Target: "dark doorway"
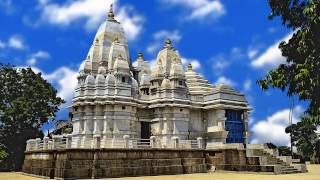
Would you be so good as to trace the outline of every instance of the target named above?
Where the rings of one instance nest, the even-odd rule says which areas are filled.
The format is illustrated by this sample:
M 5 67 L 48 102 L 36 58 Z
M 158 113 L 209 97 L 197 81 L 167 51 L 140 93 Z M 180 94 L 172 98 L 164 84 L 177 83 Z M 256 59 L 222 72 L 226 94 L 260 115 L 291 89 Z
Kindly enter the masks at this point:
M 141 139 L 149 139 L 150 137 L 150 122 L 141 122 Z
M 244 124 L 242 119 L 243 111 L 231 110 L 226 110 L 226 117 L 227 119 L 225 123 L 226 130 L 229 131 L 226 141 L 226 143 L 244 143 L 244 135 L 243 137 L 244 129 Z

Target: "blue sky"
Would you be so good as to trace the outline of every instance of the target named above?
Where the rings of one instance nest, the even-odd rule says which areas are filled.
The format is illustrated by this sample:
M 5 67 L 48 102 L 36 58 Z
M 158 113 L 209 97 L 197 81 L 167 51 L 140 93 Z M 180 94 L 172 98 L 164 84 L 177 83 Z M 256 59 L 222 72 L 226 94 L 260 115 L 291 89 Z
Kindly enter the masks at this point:
M 110 3 L 114 3 L 116 18 L 122 22 L 129 40 L 129 45 L 132 62 L 136 59 L 138 52 L 143 52 L 145 59 L 152 61 L 156 56 L 165 39 L 171 38 L 174 46 L 178 49 L 185 63 L 192 63 L 198 72 L 203 75 L 213 84 L 224 83 L 244 93 L 253 108 L 250 118 L 250 128 L 253 133 L 251 141 L 255 143 L 273 142 L 280 145 L 287 145 L 290 137 L 283 132 L 288 122 L 290 102 L 286 95 L 278 90 L 262 92 L 256 84 L 256 80 L 264 76 L 268 70 L 285 61 L 277 47 L 280 41 L 290 38 L 292 32 L 281 25 L 280 19 L 268 20 L 270 9 L 266 0 L 244 0 L 240 1 L 230 0 L 221 1 L 217 0 L 130 0 L 32 0 L 26 1 L 0 0 L 0 21 L 1 25 L 0 38 L 0 62 L 14 64 L 18 66 L 30 66 L 36 71 L 41 71 L 44 75 L 57 89 L 60 96 L 67 100 L 67 103 L 58 114 L 58 118 L 67 119 L 68 106 L 72 97 L 73 89 L 76 83 L 76 75 L 78 68 L 88 51 L 97 29 L 106 17 Z M 306 104 L 295 100 L 294 109 L 294 121 L 297 121 L 304 109 Z

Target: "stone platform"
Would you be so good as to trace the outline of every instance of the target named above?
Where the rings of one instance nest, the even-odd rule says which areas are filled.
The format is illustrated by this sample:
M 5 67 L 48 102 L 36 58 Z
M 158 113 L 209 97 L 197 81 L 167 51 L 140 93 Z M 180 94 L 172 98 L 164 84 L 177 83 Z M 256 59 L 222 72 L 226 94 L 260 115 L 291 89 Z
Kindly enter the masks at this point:
M 186 174 L 189 173 L 202 173 L 207 172 L 204 153 L 200 150 L 154 149 L 149 149 L 145 150 L 141 149 L 88 149 L 69 149 L 65 150 L 49 150 L 26 152 L 23 168 L 23 172 L 29 174 L 52 178 L 70 179 L 79 178 L 93 178 L 118 177 L 135 176 L 158 175 Z
M 98 178 L 119 177 L 139 176 L 183 174 L 194 173 L 203 173 L 208 172 L 214 169 L 218 170 L 237 171 L 267 172 L 275 174 L 281 173 L 283 168 L 290 170 L 290 166 L 284 166 L 280 164 L 261 164 L 261 157 L 246 157 L 246 150 L 232 149 L 213 150 L 199 149 L 63 149 L 59 150 L 41 150 L 25 152 L 25 158 L 23 168 L 23 173 L 41 176 L 46 178 L 65 179 Z M 291 171 L 295 173 L 298 171 Z

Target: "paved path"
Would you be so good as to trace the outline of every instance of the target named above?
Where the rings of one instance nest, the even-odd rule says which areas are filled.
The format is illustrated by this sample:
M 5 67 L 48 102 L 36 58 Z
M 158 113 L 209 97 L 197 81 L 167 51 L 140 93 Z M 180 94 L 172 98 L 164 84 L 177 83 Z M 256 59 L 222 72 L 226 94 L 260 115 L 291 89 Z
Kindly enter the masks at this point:
M 210 173 L 196 174 L 181 175 L 165 176 L 150 176 L 140 177 L 118 178 L 114 178 L 114 180 L 320 180 L 320 165 L 309 165 L 308 168 L 309 172 L 307 173 L 294 174 L 282 175 L 269 175 L 254 173 L 246 173 L 220 172 L 214 173 L 208 174 Z M 0 173 L 0 180 L 37 180 L 41 178 L 36 178 L 28 176 L 23 175 L 20 173 Z

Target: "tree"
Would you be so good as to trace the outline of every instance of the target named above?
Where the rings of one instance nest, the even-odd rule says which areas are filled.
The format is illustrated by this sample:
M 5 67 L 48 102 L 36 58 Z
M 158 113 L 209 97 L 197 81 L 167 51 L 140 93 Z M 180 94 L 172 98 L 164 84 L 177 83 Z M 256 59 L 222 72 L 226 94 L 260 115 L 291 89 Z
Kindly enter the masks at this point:
M 286 134 L 287 133 L 292 133 L 292 140 L 293 144 L 297 147 L 298 152 L 300 152 L 304 160 L 310 160 L 312 156 L 316 154 L 317 143 L 318 139 L 316 132 L 314 131 L 318 130 L 309 117 L 302 117 L 301 122 L 296 123 L 298 124 L 293 124 L 285 129 Z
M 320 164 L 320 138 L 319 140 L 320 137 L 319 137 L 315 144 L 315 149 L 314 147 L 315 151 L 315 158 L 317 159 L 317 163 Z
M 280 146 L 278 147 L 279 155 L 282 156 L 291 156 L 292 154 L 291 149 L 289 147 L 285 146 Z
M 42 78 L 41 73 L 35 74 L 31 68 L 17 68 L 11 65 L 6 65 L 0 64 L 0 142 L 6 146 L 9 155 L 5 160 L 1 162 L 0 166 L 13 170 L 20 170 L 24 156 L 24 152 L 26 144 L 26 140 L 33 138 L 42 137 L 43 135 L 41 128 L 43 124 L 47 123 L 50 118 L 55 119 L 55 113 L 59 110 L 59 106 L 65 101 L 57 96 L 57 92 L 47 81 Z
M 0 162 L 9 155 L 8 154 L 6 151 L 6 147 L 2 144 L 0 144 Z
M 298 95 L 299 100 L 310 102 L 306 113 L 312 117 L 312 121 L 316 124 L 320 124 L 320 44 L 320 0 L 269 0 L 269 4 L 271 8 L 271 13 L 269 17 L 270 19 L 274 19 L 276 17 L 280 17 L 283 25 L 284 25 L 288 28 L 293 30 L 293 34 L 291 38 L 288 42 L 281 42 L 279 46 L 282 52 L 282 54 L 286 59 L 286 64 L 280 64 L 276 69 L 269 71 L 267 75 L 262 79 L 258 80 L 258 83 L 263 90 L 267 90 L 269 87 L 278 88 L 282 91 L 286 91 L 288 96 Z
M 55 129 L 49 134 L 52 135 L 56 135 L 71 134 L 73 130 L 73 127 L 71 121 L 67 120 L 57 120 L 55 123 Z

